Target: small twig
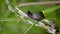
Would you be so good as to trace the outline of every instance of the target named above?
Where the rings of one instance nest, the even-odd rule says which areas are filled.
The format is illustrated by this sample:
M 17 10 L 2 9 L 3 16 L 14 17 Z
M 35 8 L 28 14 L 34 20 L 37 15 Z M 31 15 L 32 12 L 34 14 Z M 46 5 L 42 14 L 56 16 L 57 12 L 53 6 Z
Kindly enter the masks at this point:
M 25 3 L 21 3 L 17 5 L 17 7 L 24 6 L 28 6 L 35 5 L 39 5 L 50 4 L 60 4 L 60 1 L 46 1 L 44 2 L 37 2 Z
M 31 26 L 27 28 L 27 30 L 23 33 L 25 34 L 32 28 L 34 24 L 31 25 Z

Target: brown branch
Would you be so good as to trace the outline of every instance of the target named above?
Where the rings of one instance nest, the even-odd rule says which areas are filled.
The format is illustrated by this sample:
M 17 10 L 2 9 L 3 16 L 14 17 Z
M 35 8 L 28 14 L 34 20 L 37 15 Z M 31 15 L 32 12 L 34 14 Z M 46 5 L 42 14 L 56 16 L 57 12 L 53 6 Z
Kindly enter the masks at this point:
M 44 2 L 37 2 L 25 3 L 21 3 L 18 5 L 17 6 L 17 7 L 24 6 L 28 6 L 35 5 L 39 5 L 50 4 L 60 4 L 60 1 L 48 1 Z

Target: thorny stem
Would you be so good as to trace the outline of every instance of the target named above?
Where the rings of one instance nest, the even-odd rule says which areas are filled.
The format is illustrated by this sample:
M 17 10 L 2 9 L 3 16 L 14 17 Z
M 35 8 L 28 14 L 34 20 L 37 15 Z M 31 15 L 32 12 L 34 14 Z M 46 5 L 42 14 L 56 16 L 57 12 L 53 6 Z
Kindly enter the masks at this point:
M 50 29 L 51 27 L 48 26 L 41 22 L 38 24 L 37 25 L 45 28 L 49 31 L 50 31 L 49 33 L 55 34 L 53 27 L 51 31 Z M 9 0 L 6 0 L 6 4 L 8 5 L 8 9 L 13 12 L 15 12 L 13 7 L 10 5 Z M 27 15 L 22 11 L 16 7 L 15 9 L 18 10 L 18 14 L 22 15 L 23 16 L 27 17 Z M 23 33 L 25 34 L 31 29 L 34 24 L 33 24 Z M 28 4 L 30 5 L 29 2 Z M 36 4 L 38 4 L 37 2 Z M 58 0 L 58 2 L 59 2 L 59 1 Z M 55 1 L 55 3 L 56 3 L 56 2 Z M 33 3 L 32 2 L 32 4 L 33 4 Z M 22 4 L 22 6 L 23 6 L 23 5 Z M 26 6 L 27 6 L 27 5 L 26 4 Z M 45 19 L 45 21 L 46 21 L 46 20 Z M 49 24 L 49 21 L 48 22 Z
M 54 23 L 46 19 L 44 19 L 37 24 L 35 25 L 38 26 L 42 27 L 46 29 L 47 29 L 49 33 L 56 34 L 55 31 L 56 33 L 56 29 L 54 29 L 55 25 Z M 51 25 L 50 26 L 50 24 L 51 24 Z

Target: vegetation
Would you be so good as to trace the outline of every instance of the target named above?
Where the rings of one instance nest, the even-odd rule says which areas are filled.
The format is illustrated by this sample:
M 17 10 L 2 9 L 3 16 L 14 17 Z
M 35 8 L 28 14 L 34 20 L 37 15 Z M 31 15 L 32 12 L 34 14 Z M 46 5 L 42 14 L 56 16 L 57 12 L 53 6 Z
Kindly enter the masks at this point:
M 32 24 L 29 23 L 30 21 L 32 22 L 35 23 L 35 21 L 29 18 L 24 17 L 24 18 L 20 18 L 23 17 L 23 15 L 20 15 L 18 14 L 18 12 L 15 7 L 18 6 L 20 3 L 28 3 L 29 2 L 55 1 L 55 0 L 9 0 L 9 2 L 7 4 L 6 1 L 8 1 L 8 0 L 0 0 L 0 34 L 25 34 L 26 31 Z M 60 5 L 59 4 L 44 4 L 44 5 L 20 6 L 20 7 L 18 7 L 20 10 L 22 10 L 23 12 L 26 12 L 29 10 L 33 13 L 38 11 L 44 11 L 45 14 L 44 14 L 47 20 L 48 19 L 48 20 L 54 20 L 56 22 L 56 24 L 59 30 L 60 30 Z M 35 26 L 35 24 L 27 32 L 26 34 L 49 34 L 48 31 L 44 28 L 39 26 Z M 10 5 L 11 7 L 10 7 L 10 11 L 8 6 Z M 57 34 L 60 34 L 60 32 L 57 33 Z M 10 3 L 9 2 L 10 2 Z M 19 15 L 19 16 L 18 16 Z

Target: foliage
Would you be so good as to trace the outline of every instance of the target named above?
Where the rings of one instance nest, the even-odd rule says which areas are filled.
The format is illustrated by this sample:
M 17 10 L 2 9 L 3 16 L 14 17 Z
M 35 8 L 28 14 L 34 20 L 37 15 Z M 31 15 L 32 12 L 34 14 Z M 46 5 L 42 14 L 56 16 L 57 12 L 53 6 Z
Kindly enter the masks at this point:
M 8 5 L 6 4 L 6 0 L 0 0 L 0 34 L 23 34 L 28 28 L 29 27 L 32 25 L 27 22 L 23 20 L 25 19 L 28 20 L 32 20 L 27 18 L 22 19 L 18 16 L 17 15 L 17 14 L 12 12 L 8 9 Z M 55 20 L 58 28 L 60 29 L 60 22 L 59 24 L 60 20 L 60 12 L 59 8 L 60 10 L 60 5 L 37 5 L 33 6 L 29 6 L 19 7 L 23 12 L 27 12 L 29 10 L 33 13 L 39 11 L 45 11 L 45 14 L 44 14 L 46 18 L 47 19 L 51 20 Z M 46 29 L 43 28 L 38 26 L 33 25 L 31 29 L 26 33 L 29 34 L 49 34 Z M 15 6 L 19 4 L 19 3 L 28 2 L 35 2 L 38 1 L 36 2 L 41 1 L 39 0 L 27 0 L 29 1 L 26 0 L 8 0 L 12 3 L 10 3 L 15 9 Z M 43 1 L 45 1 L 45 0 L 40 0 Z M 46 0 L 47 1 L 48 1 L 50 0 Z M 17 1 L 17 3 L 15 2 Z M 16 9 L 15 11 L 17 11 Z

